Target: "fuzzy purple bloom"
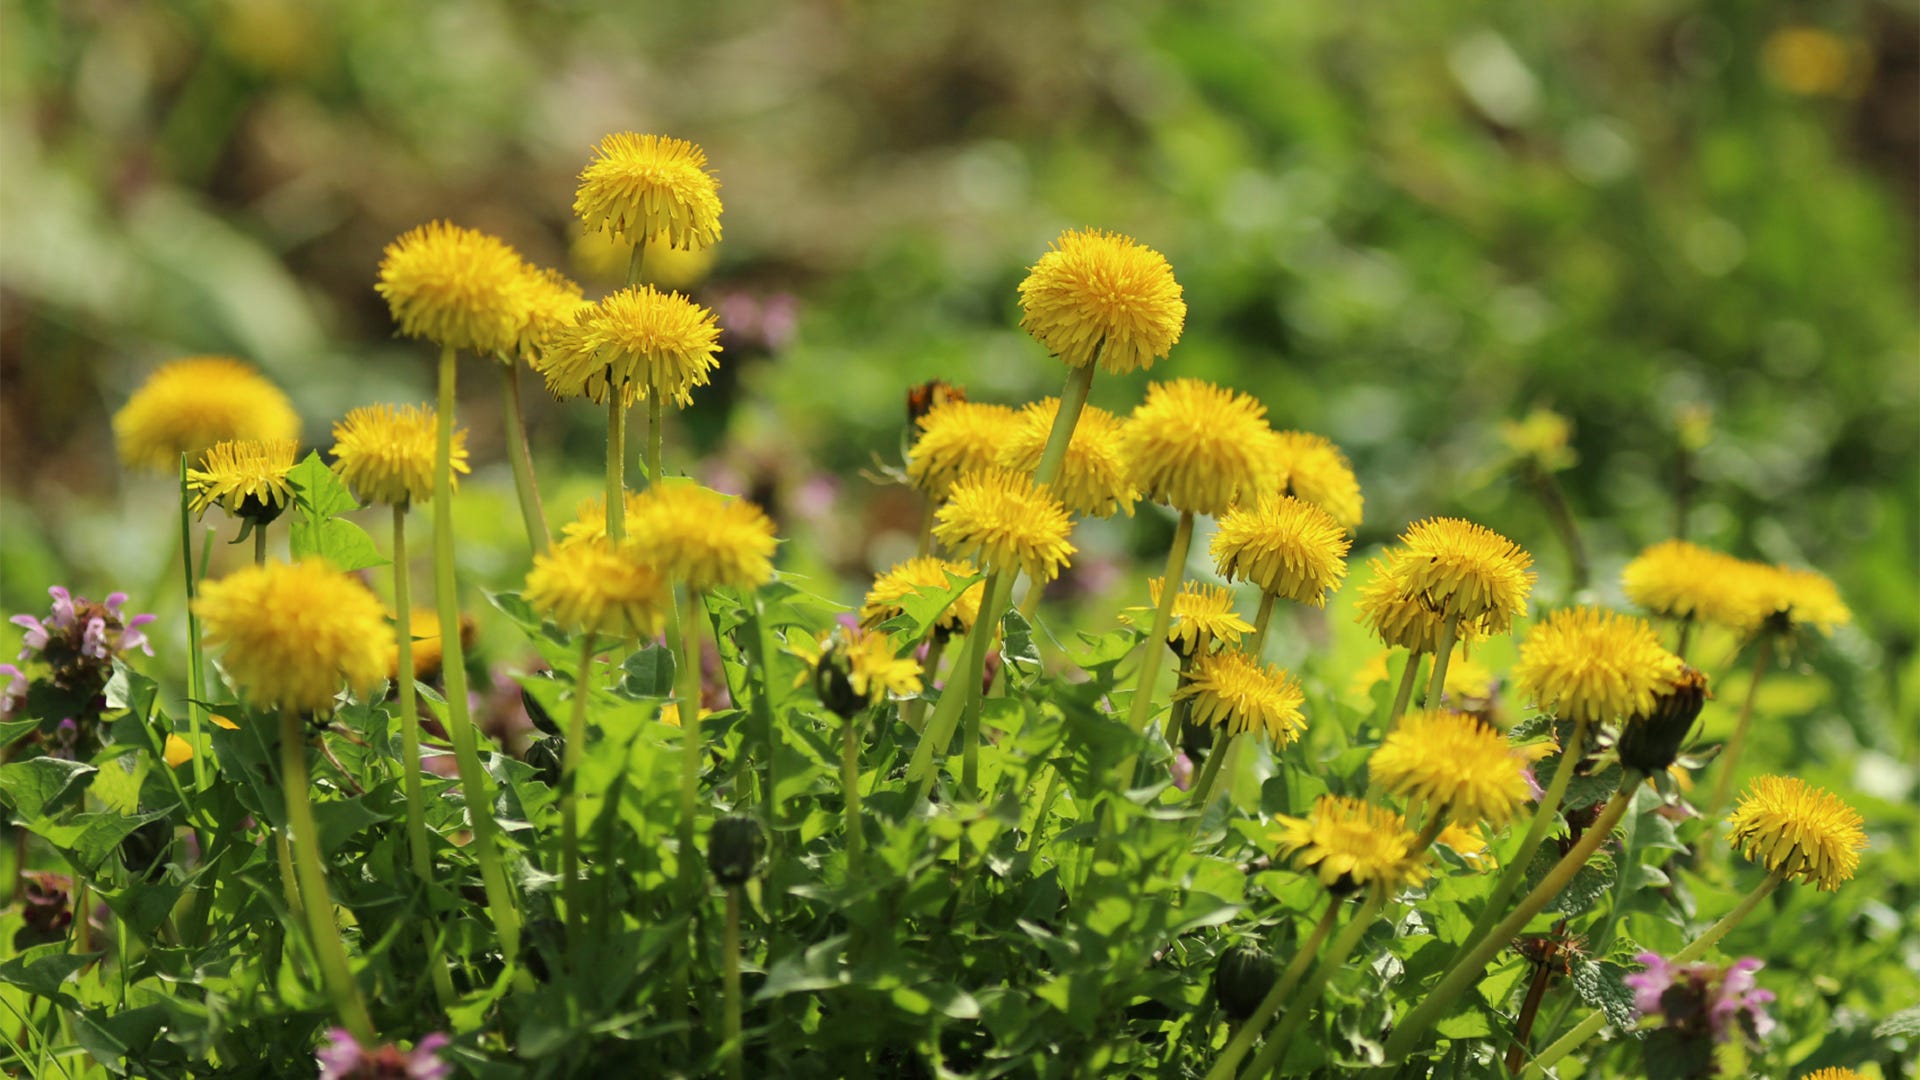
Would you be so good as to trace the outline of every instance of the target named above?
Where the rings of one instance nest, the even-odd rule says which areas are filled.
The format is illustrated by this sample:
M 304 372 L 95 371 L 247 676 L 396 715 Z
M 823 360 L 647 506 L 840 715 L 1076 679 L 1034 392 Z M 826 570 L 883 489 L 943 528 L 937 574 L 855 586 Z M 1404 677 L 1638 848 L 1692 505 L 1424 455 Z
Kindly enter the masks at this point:
M 1776 999 L 1774 993 L 1758 987 L 1754 975 L 1764 964 L 1756 958 L 1745 958 L 1727 967 L 1701 963 L 1677 965 L 1649 951 L 1635 957 L 1647 970 L 1626 976 L 1622 981 L 1635 992 L 1634 1004 L 1643 1019 L 1657 1019 L 1663 1026 L 1710 1037 L 1714 1043 L 1725 1043 L 1738 1031 L 1762 1038 L 1776 1025 L 1763 1007 Z
M 1185 752 L 1179 752 L 1174 757 L 1171 764 L 1171 777 L 1176 788 L 1183 792 L 1190 790 L 1194 779 L 1194 764 Z
M 393 1044 L 383 1044 L 371 1050 L 364 1047 L 344 1028 L 333 1028 L 328 1031 L 327 1040 L 314 1052 L 320 1068 L 317 1080 L 444 1080 L 452 1074 L 452 1066 L 439 1058 L 439 1051 L 451 1042 L 447 1034 L 435 1033 L 425 1036 L 409 1051 L 403 1051 Z

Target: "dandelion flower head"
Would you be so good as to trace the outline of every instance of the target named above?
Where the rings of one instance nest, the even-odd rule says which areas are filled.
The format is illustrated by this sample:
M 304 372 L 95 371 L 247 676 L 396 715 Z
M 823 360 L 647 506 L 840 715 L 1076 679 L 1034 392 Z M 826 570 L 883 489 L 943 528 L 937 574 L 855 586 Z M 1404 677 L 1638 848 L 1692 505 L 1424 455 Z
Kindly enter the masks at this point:
M 1751 608 L 1761 626 L 1770 620 L 1791 629 L 1806 627 L 1827 634 L 1851 621 L 1851 612 L 1841 598 L 1831 579 L 1816 571 L 1780 565 L 1749 564 Z
M 1016 413 L 1005 406 L 954 398 L 935 406 L 917 420 L 918 433 L 908 453 L 907 476 L 914 486 L 932 500 L 945 499 L 954 484 L 967 475 L 992 467 L 1017 427 Z
M 384 605 L 364 586 L 316 558 L 294 563 L 275 562 L 243 568 L 222 579 L 206 583 L 193 604 L 208 645 L 222 650 L 221 663 L 227 674 L 254 706 L 315 712 L 328 708 L 343 684 L 362 691 L 385 677 L 394 644 Z
M 1318 434 L 1287 430 L 1274 433 L 1272 451 L 1279 469 L 1278 490 L 1320 507 L 1349 532 L 1361 525 L 1364 501 L 1357 478 L 1345 454 L 1334 444 Z
M 1122 429 L 1121 444 L 1133 483 L 1145 498 L 1166 504 L 1178 511 L 1218 516 L 1240 502 L 1251 501 L 1277 488 L 1276 466 L 1271 454 L 1272 434 L 1266 423 L 1264 406 L 1249 396 L 1199 380 L 1183 379 L 1153 384 Z
M 557 328 L 537 366 L 551 392 L 558 398 L 585 396 L 596 402 L 604 401 L 609 385 L 618 387 L 627 403 L 659 393 L 684 408 L 691 403 L 691 389 L 709 384 L 711 372 L 718 366 L 719 328 L 713 313 L 677 293 L 662 293 L 647 285 L 618 291 L 581 310 L 573 324 Z
M 404 507 L 430 499 L 434 489 L 437 448 L 437 413 L 431 406 L 381 404 L 355 408 L 333 426 L 333 468 L 362 502 Z M 450 459 L 451 479 L 457 488 L 457 475 L 469 472 L 465 428 L 452 432 Z
M 1444 619 L 1415 589 L 1409 571 L 1410 563 L 1402 550 L 1388 551 L 1386 557 L 1369 560 L 1370 577 L 1359 593 L 1357 605 L 1359 621 L 1366 625 L 1390 648 L 1399 647 L 1431 654 L 1438 651 L 1444 628 Z M 1468 644 L 1487 636 L 1479 619 L 1459 623 L 1456 635 L 1459 642 Z
M 1400 538 L 1404 547 L 1390 557 L 1399 561 L 1406 588 L 1442 615 L 1458 615 L 1461 622 L 1477 621 L 1488 634 L 1509 633 L 1513 617 L 1524 614 L 1535 575 L 1530 572 L 1531 556 L 1509 539 L 1479 525 L 1459 519 L 1433 518 L 1414 523 Z
M 979 571 L 966 561 L 951 561 L 932 556 L 921 556 L 898 564 L 876 578 L 859 611 L 860 623 L 869 630 L 903 613 L 902 600 L 915 595 L 945 595 L 952 589 L 951 580 L 975 577 Z M 942 633 L 968 632 L 976 619 L 983 596 L 984 581 L 977 581 L 963 591 L 936 618 L 933 628 Z
M 580 502 L 575 519 L 562 525 L 563 538 L 603 538 L 607 536 L 606 523 L 606 505 L 604 496 L 594 496 Z M 623 495 L 624 521 L 630 521 L 636 516 L 643 505 L 643 491 L 628 490 Z
M 1422 882 L 1431 876 L 1427 852 L 1415 849 L 1416 839 L 1401 815 L 1355 798 L 1322 795 L 1307 818 L 1276 817 L 1272 837 L 1281 855 L 1289 855 L 1297 869 L 1316 873 L 1321 883 L 1333 891 L 1344 892 L 1370 885 L 1389 893 Z
M 1572 424 L 1565 416 L 1547 408 L 1534 408 L 1523 419 L 1503 421 L 1500 428 L 1501 439 L 1507 449 L 1515 458 L 1532 463 L 1543 472 L 1557 472 L 1570 468 L 1578 462 L 1578 454 L 1570 447 Z
M 1190 656 L 1210 643 L 1236 645 L 1255 628 L 1234 610 L 1235 597 L 1231 588 L 1184 580 L 1173 599 L 1167 644 L 1182 656 Z M 1134 625 L 1149 626 L 1163 598 L 1164 578 L 1154 578 L 1149 581 L 1150 608 L 1122 612 L 1122 620 Z
M 920 664 L 911 656 L 897 656 L 894 643 L 888 635 L 880 631 L 856 630 L 843 633 L 844 653 L 848 666 L 847 676 L 854 692 L 871 704 L 878 704 L 892 697 L 908 697 L 919 693 L 922 688 Z
M 1138 496 L 1129 479 L 1120 444 L 1122 421 L 1111 413 L 1092 405 L 1084 406 L 1075 426 L 1058 477 L 1048 487 L 1074 515 L 1108 517 L 1121 510 L 1131 515 Z M 1048 398 L 1024 407 L 1004 433 L 995 464 L 1015 472 L 1036 473 L 1059 410 L 1059 398 Z
M 249 365 L 227 357 L 205 356 L 175 360 L 157 369 L 111 420 L 121 461 L 131 467 L 170 473 L 178 469 L 183 454 L 192 465 L 211 447 L 223 441 L 253 440 L 263 442 L 298 438 L 301 422 L 286 395 Z
M 705 150 L 692 142 L 669 137 L 624 132 L 605 135 L 594 149 L 594 157 L 579 176 L 573 211 L 589 231 L 607 232 L 628 246 L 662 237 L 673 248 L 698 250 L 718 242 L 721 237 L 719 183 L 707 168 Z
M 485 233 L 438 220 L 408 231 L 385 248 L 375 289 L 386 301 L 402 335 L 428 340 L 443 347 L 486 355 L 511 353 L 516 347 L 524 314 L 519 295 L 526 272 L 524 259 L 505 242 Z
M 1497 828 L 1506 825 L 1530 796 L 1523 764 L 1506 737 L 1468 714 L 1444 710 L 1420 710 L 1406 714 L 1367 762 L 1372 781 L 1411 804 L 1425 803 L 1433 813 L 1444 810 L 1455 822 L 1485 822 Z
M 1637 606 L 1656 616 L 1698 620 L 1737 629 L 1749 627 L 1755 620 L 1749 563 L 1682 540 L 1668 540 L 1646 548 L 1622 569 L 1622 584 L 1626 597 Z
M 1303 499 L 1287 496 L 1266 496 L 1253 505 L 1243 504 L 1222 515 L 1210 546 L 1217 573 L 1231 580 L 1246 580 L 1259 586 L 1264 592 L 1286 599 L 1321 607 L 1346 576 L 1346 558 L 1352 542 L 1346 530 L 1323 508 Z
M 523 264 L 520 274 L 513 286 L 518 311 L 517 322 L 516 352 L 519 358 L 532 363 L 542 355 L 560 329 L 572 325 L 578 315 L 594 305 L 586 301 L 581 286 L 556 271 Z
M 1518 661 L 1512 673 L 1517 684 L 1543 708 L 1564 719 L 1597 723 L 1652 712 L 1658 696 L 1681 680 L 1686 665 L 1662 646 L 1651 626 L 1639 618 L 1590 607 L 1558 609 L 1534 626 L 1520 646 Z
M 1276 750 L 1291 744 L 1307 726 L 1301 708 L 1305 699 L 1298 681 L 1280 668 L 1262 664 L 1238 649 L 1229 649 L 1203 656 L 1194 661 L 1189 683 L 1175 695 L 1191 702 L 1191 716 L 1196 723 L 1222 728 L 1235 735 L 1251 733 L 1266 734 Z
M 248 440 L 221 442 L 207 451 L 199 467 L 187 471 L 188 486 L 192 496 L 189 508 L 199 516 L 216 503 L 232 515 L 263 522 L 276 518 L 293 495 L 289 475 L 296 463 L 297 443 L 291 439 L 264 441 Z
M 1796 778 L 1768 775 L 1752 781 L 1728 820 L 1730 841 L 1747 858 L 1791 880 L 1812 883 L 1822 890 L 1833 891 L 1854 876 L 1866 841 L 1862 816 L 1839 797 Z
M 1046 489 L 1035 487 L 1030 477 L 996 468 L 970 474 L 953 485 L 935 517 L 934 537 L 951 552 L 983 563 L 992 571 L 1008 574 L 1024 571 L 1038 584 L 1053 581 L 1076 549 L 1068 541 L 1072 523 L 1063 505 Z
M 667 611 L 672 602 L 667 579 L 652 565 L 635 555 L 644 548 L 615 545 L 603 537 L 567 539 L 535 557 L 533 567 L 527 575 L 523 598 L 536 613 L 571 632 L 656 637 L 661 631 Z
M 1164 358 L 1180 337 L 1187 312 L 1181 288 L 1164 256 L 1124 235 L 1096 230 L 1068 230 L 1056 240 L 1019 285 L 1023 329 L 1070 367 L 1082 367 L 1098 359 L 1102 368 L 1116 375 L 1150 367 L 1157 358 Z
M 628 543 L 650 559 L 670 578 L 700 592 L 717 587 L 752 589 L 773 578 L 772 558 L 777 543 L 773 522 L 754 503 L 722 494 L 694 484 L 668 482 L 648 489 L 634 504 L 634 512 L 627 518 Z

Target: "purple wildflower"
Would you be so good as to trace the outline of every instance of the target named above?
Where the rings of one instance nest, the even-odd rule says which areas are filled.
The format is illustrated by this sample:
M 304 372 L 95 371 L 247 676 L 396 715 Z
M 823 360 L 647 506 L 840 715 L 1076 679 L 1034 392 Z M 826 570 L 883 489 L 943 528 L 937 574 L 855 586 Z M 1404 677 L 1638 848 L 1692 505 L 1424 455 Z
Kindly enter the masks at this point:
M 1194 776 L 1194 764 L 1185 752 L 1180 752 L 1175 755 L 1171 764 L 1171 777 L 1176 788 L 1183 792 L 1190 790 Z
M 25 706 L 28 690 L 28 682 L 23 672 L 17 667 L 11 664 L 0 664 L 0 676 L 4 676 L 6 681 L 4 689 L 0 689 L 0 720 L 10 720 L 14 718 L 13 714 Z
M 1775 999 L 1774 993 L 1757 987 L 1754 975 L 1764 964 L 1751 956 L 1726 967 L 1702 963 L 1678 965 L 1648 951 L 1636 958 L 1647 970 L 1626 976 L 1622 981 L 1635 992 L 1634 1004 L 1643 1019 L 1656 1019 L 1664 1026 L 1685 1034 L 1709 1036 L 1715 1044 L 1728 1041 L 1738 1032 L 1756 1039 L 1765 1036 L 1775 1025 L 1763 1008 Z
M 451 1041 L 443 1033 L 433 1033 L 419 1040 L 411 1051 L 403 1051 L 393 1044 L 383 1044 L 371 1050 L 360 1045 L 350 1032 L 340 1027 L 328 1030 L 327 1039 L 314 1053 L 320 1068 L 318 1080 L 443 1080 L 452 1074 L 452 1066 L 439 1058 L 439 1051 Z

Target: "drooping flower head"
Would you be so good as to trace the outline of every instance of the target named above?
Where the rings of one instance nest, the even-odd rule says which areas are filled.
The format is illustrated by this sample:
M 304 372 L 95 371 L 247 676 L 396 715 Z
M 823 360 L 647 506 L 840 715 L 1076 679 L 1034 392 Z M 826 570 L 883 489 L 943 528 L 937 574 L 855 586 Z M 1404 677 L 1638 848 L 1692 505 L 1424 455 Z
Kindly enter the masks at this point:
M 1855 875 L 1866 840 L 1861 816 L 1843 800 L 1821 788 L 1810 786 L 1797 778 L 1768 775 L 1757 778 L 1742 795 L 1738 805 L 1728 820 L 1730 842 L 1751 860 L 1794 881 L 1813 883 L 1823 890 L 1832 892 Z
M 1775 1024 L 1764 1008 L 1776 998 L 1772 992 L 1758 988 L 1753 974 L 1765 965 L 1756 958 L 1745 958 L 1725 967 L 1708 963 L 1674 964 L 1655 953 L 1643 952 L 1635 958 L 1646 970 L 1624 976 L 1623 983 L 1634 991 L 1634 1006 L 1645 1026 L 1649 1021 L 1685 1037 L 1703 1038 L 1715 1044 L 1729 1042 L 1737 1033 L 1750 1041 L 1764 1037 Z
M 1122 422 L 1111 413 L 1088 404 L 1082 411 L 1073 430 L 1058 478 L 1048 486 L 1072 514 L 1094 517 L 1109 517 L 1119 510 L 1131 515 L 1138 495 L 1130 482 L 1120 444 Z M 1059 398 L 1049 398 L 1025 406 L 1005 434 L 995 463 L 1012 471 L 1035 474 L 1059 410 Z
M 920 663 L 910 655 L 899 656 L 894 641 L 884 632 L 840 627 L 821 639 L 815 661 L 814 683 L 824 705 L 844 718 L 894 697 L 908 697 L 919 693 L 922 688 Z
M 659 636 L 672 601 L 667 579 L 655 566 L 638 556 L 647 549 L 634 546 L 616 546 L 604 538 L 567 539 L 536 557 L 525 582 L 524 599 L 535 612 L 573 633 L 628 635 L 644 639 Z
M 618 387 L 625 401 L 644 400 L 656 392 L 684 408 L 691 403 L 691 389 L 709 384 L 711 372 L 718 366 L 719 328 L 712 312 L 677 293 L 659 293 L 650 285 L 619 291 L 580 311 L 571 325 L 557 327 L 537 364 L 549 390 L 558 398 L 585 396 L 596 402 L 604 401 L 609 386 Z
M 1320 607 L 1344 579 L 1351 540 L 1347 532 L 1327 511 L 1309 501 L 1289 496 L 1267 496 L 1252 505 L 1243 504 L 1222 515 L 1210 546 L 1217 573 L 1231 580 L 1245 580 L 1278 597 Z
M 1509 633 L 1513 617 L 1526 614 L 1526 604 L 1535 576 L 1529 569 L 1532 557 L 1506 537 L 1471 522 L 1448 518 L 1433 518 L 1414 523 L 1400 538 L 1404 547 L 1388 555 L 1400 563 L 1398 569 L 1409 592 L 1442 616 L 1457 615 L 1461 622 L 1477 622 L 1488 635 Z
M 436 220 L 405 233 L 384 249 L 376 290 L 385 298 L 401 334 L 458 350 L 469 350 L 482 355 L 511 353 L 516 347 L 523 315 L 518 293 L 525 277 L 525 261 L 504 241 L 479 231 Z
M 634 502 L 626 523 L 628 544 L 652 561 L 670 579 L 700 592 L 721 586 L 749 590 L 772 579 L 772 558 L 777 542 L 773 523 L 759 507 L 747 500 L 731 497 L 694 484 L 666 482 L 651 487 Z
M 1646 548 L 1622 569 L 1622 587 L 1628 599 L 1653 615 L 1681 619 L 1693 619 L 1738 630 L 1749 628 L 1756 618 L 1749 574 L 1751 564 L 1682 540 L 1668 540 Z
M 1188 580 L 1183 582 L 1173 601 L 1167 639 L 1167 645 L 1184 658 L 1209 650 L 1213 643 L 1236 646 L 1244 635 L 1255 629 L 1234 610 L 1234 594 L 1230 588 Z M 1145 628 L 1150 627 L 1163 595 L 1164 577 L 1149 580 L 1150 607 L 1143 609 L 1130 609 L 1122 614 L 1123 621 Z
M 594 149 L 594 158 L 580 174 L 573 210 L 588 230 L 609 233 L 627 245 L 663 238 L 674 248 L 701 249 L 718 242 L 721 237 L 719 183 L 707 169 L 707 158 L 702 148 L 692 142 L 669 137 L 624 132 L 605 135 Z
M 1133 412 L 1122 430 L 1121 444 L 1133 483 L 1145 498 L 1166 504 L 1179 511 L 1218 516 L 1240 502 L 1253 500 L 1278 488 L 1271 433 L 1266 423 L 1264 406 L 1249 396 L 1199 380 L 1183 379 L 1149 385 L 1145 399 Z
M 222 667 L 255 707 L 317 711 L 329 708 L 343 683 L 359 691 L 383 679 L 394 644 L 384 607 L 365 586 L 317 559 L 292 563 L 273 562 L 245 568 L 204 586 L 194 605 L 208 645 L 223 648 Z
M 389 1043 L 365 1048 L 343 1027 L 328 1030 L 326 1042 L 316 1049 L 315 1056 L 320 1069 L 317 1080 L 446 1080 L 453 1075 L 453 1066 L 439 1057 L 439 1052 L 452 1041 L 446 1034 L 437 1033 L 429 1034 L 418 1041 L 412 1050 L 401 1050 L 397 1045 Z
M 437 411 L 430 406 L 410 405 L 397 407 L 385 404 L 356 407 L 333 426 L 333 468 L 361 502 L 403 507 L 429 500 L 433 494 L 437 448 Z M 457 488 L 459 475 L 469 471 L 465 429 L 456 429 L 452 435 L 450 459 L 452 484 Z
M 1367 762 L 1372 781 L 1411 804 L 1426 803 L 1430 813 L 1446 813 L 1454 822 L 1485 822 L 1498 828 L 1508 823 L 1529 797 L 1522 761 L 1504 736 L 1468 714 L 1444 710 L 1423 710 L 1406 713 Z
M 176 360 L 160 367 L 112 418 L 120 460 L 131 467 L 171 473 L 178 469 L 183 454 L 192 466 L 217 442 L 240 440 L 273 441 L 298 438 L 300 421 L 286 395 L 247 364 L 231 358 L 208 356 Z
M 1651 626 L 1636 617 L 1589 607 L 1558 609 L 1536 624 L 1519 647 L 1519 659 L 1512 673 L 1516 683 L 1543 708 L 1564 719 L 1597 723 L 1653 712 L 1657 696 L 1675 685 L 1684 672 L 1684 662 L 1663 648 Z
M 1072 523 L 1064 507 L 1047 489 L 1037 488 L 1029 477 L 995 468 L 973 473 L 955 483 L 936 515 L 934 536 L 949 550 L 982 563 L 992 571 L 1009 574 L 1025 571 L 1038 585 L 1054 579 L 1076 549 L 1068 541 Z
M 191 498 L 190 509 L 199 516 L 216 503 L 233 516 L 262 524 L 276 519 L 293 497 L 289 474 L 296 463 L 297 445 L 292 439 L 263 442 L 250 440 L 222 442 L 209 449 L 197 467 L 189 469 L 187 476 Z
M 513 284 L 517 329 L 515 354 L 522 360 L 536 364 L 561 329 L 573 324 L 577 316 L 594 306 L 584 296 L 581 286 L 556 271 L 525 264 Z
M 1290 855 L 1297 870 L 1312 871 L 1331 892 L 1343 893 L 1371 885 L 1389 893 L 1424 881 L 1431 876 L 1428 852 L 1415 849 L 1416 838 L 1401 815 L 1355 798 L 1321 795 L 1308 818 L 1277 816 L 1272 839 L 1281 855 Z
M 1151 366 L 1156 358 L 1164 358 L 1180 337 L 1186 314 L 1182 291 L 1163 255 L 1123 235 L 1095 230 L 1070 230 L 1063 233 L 1033 267 L 1019 286 L 1022 309 L 1021 327 L 1070 367 L 1082 367 L 1098 358 L 1102 368 L 1116 375 Z
M 903 613 L 902 600 L 918 594 L 945 595 L 951 590 L 950 579 L 964 579 L 976 576 L 979 571 L 966 561 L 951 561 L 931 556 L 921 556 L 898 564 L 876 578 L 864 601 L 859 614 L 862 626 L 871 629 Z M 970 631 L 983 599 L 984 581 L 975 583 L 960 593 L 935 620 L 934 631 L 947 634 Z
M 1656 692 L 1651 710 L 1630 714 L 1620 728 L 1615 747 L 1623 765 L 1649 775 L 1653 775 L 1672 768 L 1705 703 L 1711 696 L 1708 678 L 1702 671 L 1685 665 L 1670 685 Z M 1684 779 L 1686 770 L 1680 769 L 1678 775 Z
M 1278 489 L 1280 493 L 1293 496 L 1320 507 L 1350 533 L 1361 524 L 1364 501 L 1357 478 L 1345 454 L 1326 438 L 1313 433 L 1287 430 L 1274 433 L 1272 450 L 1279 472 Z
M 907 474 L 913 485 L 930 499 L 937 501 L 946 498 L 954 483 L 968 475 L 992 467 L 1017 426 L 1015 412 L 1004 406 L 955 398 L 933 407 L 915 422 L 919 432 L 908 453 Z
M 1360 590 L 1357 606 L 1360 621 L 1371 629 L 1388 648 L 1400 647 L 1432 654 L 1439 649 L 1444 627 L 1444 618 L 1416 589 L 1410 571 L 1413 564 L 1402 549 L 1391 549 L 1384 558 L 1369 559 L 1370 579 Z M 1457 627 L 1457 641 L 1467 645 L 1487 635 L 1480 620 L 1463 620 Z
M 1232 734 L 1258 733 L 1267 736 L 1276 750 L 1286 747 L 1307 727 L 1301 708 L 1305 699 L 1298 681 L 1280 668 L 1262 664 L 1238 649 L 1227 649 L 1197 658 L 1193 664 L 1189 683 L 1175 694 L 1190 701 L 1193 722 L 1218 728 L 1223 727 Z

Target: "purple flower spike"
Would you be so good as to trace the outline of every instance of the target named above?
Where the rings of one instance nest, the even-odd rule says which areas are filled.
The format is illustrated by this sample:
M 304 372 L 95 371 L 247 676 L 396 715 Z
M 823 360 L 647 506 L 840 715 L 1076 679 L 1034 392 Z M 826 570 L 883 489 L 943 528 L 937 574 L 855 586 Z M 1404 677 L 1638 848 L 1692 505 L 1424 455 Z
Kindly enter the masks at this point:
M 1756 958 L 1745 958 L 1727 967 L 1703 963 L 1676 965 L 1653 953 L 1642 953 L 1636 958 L 1647 970 L 1626 976 L 1622 981 L 1635 991 L 1635 1007 L 1643 1019 L 1684 1036 L 1709 1039 L 1716 1044 L 1729 1041 L 1737 1034 L 1761 1039 L 1776 1026 L 1763 1007 L 1775 999 L 1774 993 L 1758 987 L 1754 975 L 1764 964 Z
M 317 1080 L 444 1080 L 452 1074 L 452 1066 L 439 1058 L 439 1051 L 450 1043 L 450 1038 L 442 1033 L 432 1033 L 419 1040 L 411 1051 L 403 1051 L 393 1044 L 384 1044 L 370 1050 L 362 1046 L 346 1029 L 334 1028 L 327 1031 L 327 1041 L 314 1051 L 320 1070 Z

